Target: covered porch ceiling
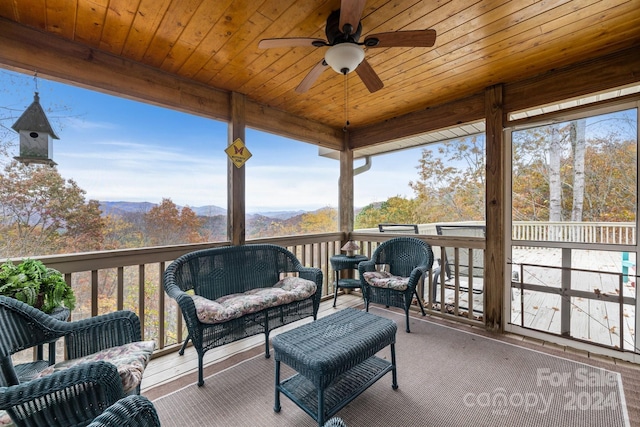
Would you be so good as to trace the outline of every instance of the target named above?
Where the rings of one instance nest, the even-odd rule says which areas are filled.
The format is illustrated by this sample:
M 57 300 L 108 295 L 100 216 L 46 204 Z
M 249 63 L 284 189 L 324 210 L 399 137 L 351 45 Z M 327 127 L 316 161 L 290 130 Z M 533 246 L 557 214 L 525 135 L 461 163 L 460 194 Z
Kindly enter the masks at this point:
M 424 1 L 420 0 L 367 0 L 362 3 L 362 41 L 367 35 L 388 32 L 433 29 L 437 34 L 433 47 L 365 48 L 366 59 L 385 86 L 371 94 L 356 72 L 348 74 L 348 107 L 345 111 L 345 78 L 328 67 L 305 93 L 296 93 L 295 88 L 323 57 L 327 47 L 304 46 L 262 49 L 258 45 L 261 39 L 291 37 L 326 39 L 325 24 L 330 12 L 341 8 L 341 0 L 8 0 L 0 2 L 0 66 L 147 102 L 227 121 L 231 118 L 230 93 L 246 95 L 246 125 L 309 142 L 331 150 L 342 150 L 346 143 L 358 157 L 422 144 L 429 139 L 418 135 L 441 128 L 455 137 L 455 125 L 465 132 L 483 131 L 483 90 L 497 84 L 513 84 L 618 53 L 637 65 L 640 48 L 640 0 L 591 1 L 477 0 Z M 343 130 L 347 116 L 350 123 L 347 139 Z M 360 0 L 342 0 L 343 6 Z M 430 119 L 434 109 L 440 121 Z

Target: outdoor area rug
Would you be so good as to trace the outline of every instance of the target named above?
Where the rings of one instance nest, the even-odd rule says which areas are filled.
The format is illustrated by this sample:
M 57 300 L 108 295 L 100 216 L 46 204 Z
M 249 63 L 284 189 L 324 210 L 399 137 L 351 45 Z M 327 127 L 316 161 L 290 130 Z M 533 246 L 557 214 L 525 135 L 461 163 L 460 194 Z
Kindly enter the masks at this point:
M 412 317 L 411 333 L 404 332 L 404 314 L 379 308 L 370 308 L 371 313 L 393 319 L 398 325 L 396 349 L 399 389 L 393 390 L 391 386 L 391 373 L 387 374 L 337 414 L 351 427 L 369 426 L 554 426 L 576 426 L 607 427 L 630 426 L 621 373 L 599 367 L 437 323 Z M 288 399 L 281 395 L 281 412 L 274 413 L 274 360 L 259 354 L 206 378 L 203 388 L 192 384 L 176 390 L 153 401 L 163 426 L 247 426 L 310 427 L 318 424 Z M 282 379 L 295 373 L 282 363 Z M 378 356 L 389 359 L 390 351 L 387 347 Z

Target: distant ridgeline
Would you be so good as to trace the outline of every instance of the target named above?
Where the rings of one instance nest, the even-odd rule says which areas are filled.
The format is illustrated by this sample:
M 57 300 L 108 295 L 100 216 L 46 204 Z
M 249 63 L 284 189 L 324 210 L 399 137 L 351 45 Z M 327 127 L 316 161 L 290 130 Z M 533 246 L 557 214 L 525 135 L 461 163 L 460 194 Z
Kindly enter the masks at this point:
M 148 239 L 153 239 L 146 244 L 169 244 L 188 243 L 184 240 L 188 236 L 191 243 L 198 241 L 213 241 L 226 240 L 226 229 L 227 213 L 226 209 L 214 205 L 198 207 L 188 207 L 198 218 L 199 224 L 195 225 L 182 215 L 183 207 L 171 203 L 162 205 L 171 212 L 155 213 L 160 205 L 148 202 L 100 201 L 100 207 L 103 217 L 109 216 L 130 224 L 133 230 L 138 230 Z M 259 238 L 290 234 L 295 234 L 308 229 L 305 223 L 309 216 L 322 215 L 326 216 L 326 208 L 314 212 L 300 211 L 281 211 L 263 212 L 247 215 L 247 238 Z M 171 233 L 171 229 L 184 231 L 179 235 Z M 186 227 L 192 231 L 184 233 Z M 159 229 L 165 228 L 164 233 Z M 321 232 L 331 230 L 317 230 Z
M 104 215 L 113 215 L 120 216 L 129 213 L 145 213 L 159 204 L 148 202 L 100 201 L 100 207 Z M 213 205 L 197 207 L 187 206 L 198 216 L 211 217 L 221 215 L 226 215 L 226 209 Z M 254 214 L 249 214 L 248 217 L 257 216 L 261 216 L 270 218 L 287 219 L 307 213 L 307 211 L 301 210 L 295 211 L 275 211 L 261 212 Z M 176 208 L 182 209 L 181 205 Z

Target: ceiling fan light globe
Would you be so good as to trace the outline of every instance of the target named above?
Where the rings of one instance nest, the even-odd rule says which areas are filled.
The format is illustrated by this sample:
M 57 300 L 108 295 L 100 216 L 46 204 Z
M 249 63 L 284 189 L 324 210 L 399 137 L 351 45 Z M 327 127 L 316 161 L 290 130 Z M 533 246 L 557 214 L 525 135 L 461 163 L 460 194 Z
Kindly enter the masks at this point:
M 351 43 L 340 43 L 329 48 L 325 54 L 325 62 L 334 69 L 337 73 L 346 74 L 356 69 L 358 66 L 364 59 L 365 54 L 363 49 L 359 45 Z

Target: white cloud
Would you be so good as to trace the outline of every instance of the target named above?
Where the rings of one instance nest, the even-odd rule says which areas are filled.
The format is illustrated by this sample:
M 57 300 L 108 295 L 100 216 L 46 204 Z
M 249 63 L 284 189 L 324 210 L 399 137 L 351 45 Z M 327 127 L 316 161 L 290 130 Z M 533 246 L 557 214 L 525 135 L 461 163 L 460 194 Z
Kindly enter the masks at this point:
M 186 154 L 178 149 L 124 141 L 110 140 L 112 141 L 92 142 L 92 150 L 73 151 L 73 147 L 67 147 L 56 155 L 59 171 L 66 178 L 73 178 L 79 186 L 87 191 L 86 198 L 107 201 L 118 200 L 160 202 L 162 198 L 171 198 L 176 204 L 195 206 L 214 204 L 226 208 L 226 158 Z
M 80 117 L 65 117 L 60 119 L 62 126 L 71 130 L 85 131 L 88 130 L 95 130 L 99 129 L 104 130 L 112 130 L 120 128 L 120 126 L 114 123 L 108 122 L 87 120 Z

